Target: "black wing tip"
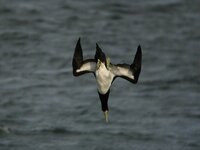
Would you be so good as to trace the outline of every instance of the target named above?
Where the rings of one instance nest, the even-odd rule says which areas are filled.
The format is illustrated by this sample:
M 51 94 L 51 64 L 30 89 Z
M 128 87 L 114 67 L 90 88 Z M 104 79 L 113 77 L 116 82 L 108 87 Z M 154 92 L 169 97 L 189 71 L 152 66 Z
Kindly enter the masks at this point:
M 138 81 L 141 70 L 142 64 L 142 52 L 141 45 L 138 45 L 137 52 L 136 52 L 134 60 L 132 64 L 131 65 L 131 69 L 133 70 L 134 78 L 135 76 L 134 83 L 135 83 L 139 82 Z
M 81 67 L 83 60 L 83 56 L 82 49 L 80 41 L 80 36 L 79 38 L 76 45 L 72 61 L 73 71 L 74 77 L 76 74 L 76 70 Z
M 137 48 L 137 52 L 138 50 L 141 54 L 142 51 L 140 43 Z
M 141 45 L 138 45 L 136 54 L 135 55 L 135 59 L 139 61 L 139 59 L 141 63 L 142 59 L 142 50 Z
M 76 46 L 75 49 L 80 48 L 81 48 L 81 41 L 80 43 L 81 39 L 79 36 L 77 43 L 76 42 Z
M 78 44 L 79 43 L 80 45 L 81 38 L 79 36 L 77 43 Z

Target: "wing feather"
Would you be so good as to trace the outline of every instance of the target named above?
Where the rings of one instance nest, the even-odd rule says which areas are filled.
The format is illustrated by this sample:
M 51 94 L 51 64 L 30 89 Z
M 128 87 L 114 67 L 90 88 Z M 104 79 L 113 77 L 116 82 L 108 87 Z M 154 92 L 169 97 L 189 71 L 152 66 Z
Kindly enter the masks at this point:
M 141 49 L 140 44 L 137 49 L 137 50 L 133 63 L 131 65 L 125 64 L 123 64 L 111 65 L 111 71 L 114 75 L 116 79 L 116 77 L 121 77 L 133 83 L 137 83 L 141 70 L 142 54 L 142 53 Z
M 94 72 L 96 67 L 96 63 L 94 59 L 91 59 L 83 60 L 83 54 L 81 45 L 80 40 L 80 38 L 79 38 L 75 48 L 75 50 L 72 63 L 73 69 L 73 74 L 74 76 L 78 76 L 86 73 Z
M 83 62 L 80 68 L 76 69 L 77 74 L 78 73 L 81 73 L 86 72 L 84 73 L 94 72 L 96 67 L 96 61 L 95 63 L 94 59 L 90 59 L 83 61 Z

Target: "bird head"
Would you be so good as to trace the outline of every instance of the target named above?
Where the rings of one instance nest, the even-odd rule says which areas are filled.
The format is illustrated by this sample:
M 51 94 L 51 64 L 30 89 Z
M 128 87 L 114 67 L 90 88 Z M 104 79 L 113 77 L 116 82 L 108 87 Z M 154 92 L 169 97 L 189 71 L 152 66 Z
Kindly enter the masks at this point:
M 97 43 L 96 44 L 96 49 L 95 60 L 97 64 L 97 70 L 99 68 L 101 64 L 104 64 L 109 71 L 110 65 L 110 59 L 108 56 L 107 58 L 104 52 L 103 52 Z
M 96 42 L 96 50 L 95 59 L 97 63 L 99 61 L 105 64 L 106 62 L 106 56 L 104 52 L 102 50 Z

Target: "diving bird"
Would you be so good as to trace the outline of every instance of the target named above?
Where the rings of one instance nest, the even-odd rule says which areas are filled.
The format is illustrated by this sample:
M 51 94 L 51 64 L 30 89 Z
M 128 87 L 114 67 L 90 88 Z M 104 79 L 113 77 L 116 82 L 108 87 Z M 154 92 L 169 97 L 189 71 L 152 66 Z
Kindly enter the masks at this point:
M 109 110 L 108 105 L 108 101 L 110 90 L 110 88 L 114 80 L 118 77 L 124 78 L 132 83 L 136 84 L 138 81 L 139 76 L 141 71 L 142 57 L 142 52 L 140 44 L 137 48 L 137 51 L 135 55 L 135 57 L 132 63 L 133 64 L 113 64 L 110 62 L 110 58 L 106 56 L 104 52 L 102 50 L 96 42 L 96 53 L 93 59 L 88 59 L 84 60 L 83 57 L 82 46 L 81 48 L 80 38 L 79 38 L 76 45 L 74 53 L 72 62 L 73 70 L 73 75 L 75 76 L 79 76 L 88 73 L 93 73 L 95 78 L 96 78 L 97 88 L 98 94 L 101 102 L 101 106 L 105 119 L 106 122 L 108 122 L 108 114 Z

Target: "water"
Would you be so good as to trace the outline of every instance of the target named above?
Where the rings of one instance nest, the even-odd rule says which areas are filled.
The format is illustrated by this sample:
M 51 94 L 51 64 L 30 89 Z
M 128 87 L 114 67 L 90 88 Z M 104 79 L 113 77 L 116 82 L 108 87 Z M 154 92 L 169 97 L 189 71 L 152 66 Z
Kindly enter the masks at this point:
M 66 149 L 83 150 L 93 149 L 98 150 L 119 150 L 123 149 L 150 150 L 198 150 L 200 146 L 200 58 L 200 6 L 200 0 L 155 0 L 151 1 L 139 0 L 94 1 L 90 0 L 81 1 L 67 0 L 50 0 L 46 1 L 26 0 L 0 0 L 0 7 L 0 136 L 0 150 L 36 150 Z M 122 79 L 117 79 L 112 85 L 109 102 L 110 110 L 110 121 L 107 125 L 103 119 L 94 77 L 90 74 L 76 78 L 72 76 L 72 68 L 71 64 L 74 48 L 79 36 L 82 38 L 82 45 L 85 58 L 94 57 L 96 41 L 110 58 L 112 63 L 130 63 L 133 59 L 137 46 L 141 44 L 143 52 L 143 63 L 141 75 L 138 84 L 134 85 Z

